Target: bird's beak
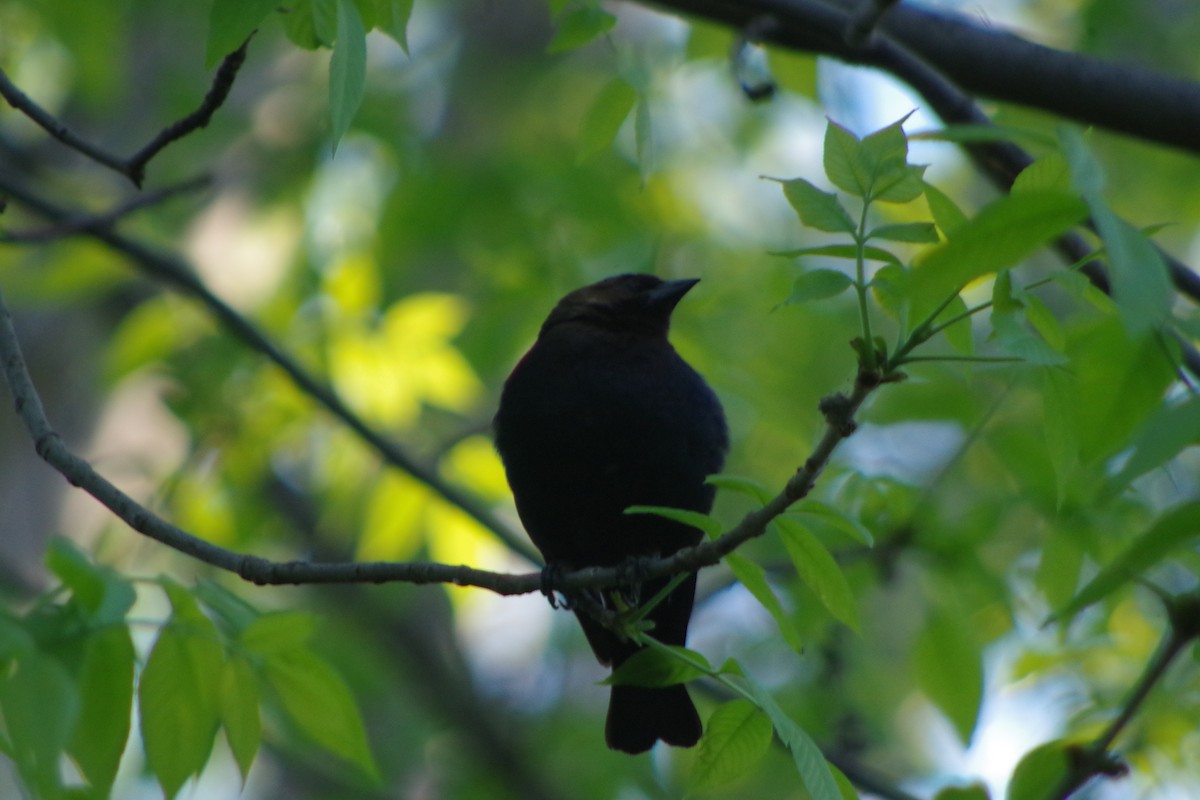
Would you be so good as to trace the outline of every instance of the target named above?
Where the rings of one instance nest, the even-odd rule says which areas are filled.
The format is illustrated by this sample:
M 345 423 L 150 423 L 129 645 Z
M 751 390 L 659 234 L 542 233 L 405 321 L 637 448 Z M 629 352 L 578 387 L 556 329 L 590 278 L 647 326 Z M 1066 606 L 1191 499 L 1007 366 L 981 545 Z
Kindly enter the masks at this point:
M 668 312 L 672 310 L 687 292 L 701 280 L 694 278 L 667 281 L 649 293 L 649 301 L 651 306 Z

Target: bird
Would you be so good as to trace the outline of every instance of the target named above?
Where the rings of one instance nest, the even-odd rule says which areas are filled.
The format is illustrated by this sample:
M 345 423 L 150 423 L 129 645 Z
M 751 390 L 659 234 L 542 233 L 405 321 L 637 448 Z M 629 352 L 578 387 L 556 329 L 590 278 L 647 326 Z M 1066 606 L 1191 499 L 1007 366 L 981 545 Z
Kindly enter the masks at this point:
M 523 526 L 551 569 L 569 570 L 592 566 L 616 566 L 636 557 L 666 556 L 700 541 L 698 529 L 657 515 L 623 513 L 632 505 L 656 505 L 710 513 L 716 489 L 705 478 L 721 470 L 730 441 L 721 402 L 706 382 L 675 350 L 667 338 L 673 310 L 698 279 L 663 280 L 650 274 L 630 273 L 610 277 L 566 294 L 549 312 L 532 347 L 518 362 L 503 386 L 494 423 L 494 438 Z M 694 746 L 703 732 L 698 712 L 683 684 L 662 687 L 612 686 L 604 732 L 609 749 L 635 754 L 649 750 L 659 740 L 680 748 Z M 685 645 L 697 579 L 693 572 L 648 614 L 652 636 L 668 645 Z M 574 611 L 599 662 L 617 668 L 641 648 L 595 621 L 583 608 Z M 670 580 L 649 580 L 622 597 L 630 606 L 654 597 Z M 596 596 L 609 610 L 619 607 L 610 590 Z

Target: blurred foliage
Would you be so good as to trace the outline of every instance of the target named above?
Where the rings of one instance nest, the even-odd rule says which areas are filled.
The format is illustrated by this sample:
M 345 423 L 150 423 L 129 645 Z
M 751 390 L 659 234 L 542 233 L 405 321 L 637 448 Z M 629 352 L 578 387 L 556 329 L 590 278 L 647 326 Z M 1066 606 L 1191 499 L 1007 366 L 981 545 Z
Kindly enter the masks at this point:
M 861 286 L 843 249 L 858 222 L 857 175 L 830 168 L 825 107 L 854 109 L 839 147 L 899 118 L 882 89 L 805 55 L 770 51 L 760 67 L 779 84 L 770 102 L 750 103 L 730 75 L 731 31 L 660 16 L 634 4 L 352 0 L 194 4 L 0 0 L 0 65 L 17 86 L 87 139 L 126 155 L 201 102 L 215 62 L 261 22 L 230 98 L 207 127 L 170 146 L 148 166 L 147 192 L 209 172 L 214 186 L 129 215 L 118 229 L 151 245 L 181 251 L 213 290 L 329 383 L 369 422 L 517 525 L 488 429 L 500 385 L 565 291 L 624 270 L 704 279 L 678 311 L 671 338 L 723 398 L 734 445 L 715 515 L 728 527 L 788 479 L 823 432 L 818 400 L 854 382 L 859 287 L 889 348 L 919 322 L 920 303 L 902 312 L 912 258 L 929 269 L 924 290 L 973 281 L 939 320 L 991 303 L 916 353 L 941 357 L 1021 355 L 1022 364 L 933 361 L 905 365 L 906 381 L 881 387 L 807 501 L 729 564 L 703 573 L 690 645 L 712 664 L 736 664 L 853 779 L 861 769 L 922 796 L 998 797 L 1024 752 L 1012 796 L 1033 796 L 1072 745 L 1093 739 L 1115 715 L 1168 625 L 1150 584 L 1170 596 L 1196 588 L 1197 410 L 1168 337 L 1138 334 L 1166 315 L 1193 341 L 1200 329 L 1193 305 L 1129 289 L 1109 300 L 1048 255 L 1025 256 L 1083 212 L 1109 219 L 1103 243 L 1144 255 L 1143 228 L 1176 257 L 1197 260 L 1200 160 L 1100 132 L 1065 136 L 1049 115 L 1002 107 L 996 114 L 1043 158 L 1011 198 L 998 200 L 946 143 L 923 143 L 905 190 L 871 207 L 872 245 L 898 254 L 869 264 Z M 663 750 L 636 760 L 603 749 L 604 677 L 570 619 L 537 597 L 499 598 L 479 590 L 428 586 L 257 588 L 211 572 L 62 497 L 41 506 L 0 486 L 0 539 L 48 551 L 45 572 L 4 550 L 7 608 L 0 617 L 0 750 L 13 766 L 2 796 L 127 797 L 159 781 L 169 796 L 380 797 L 807 797 L 790 753 L 764 744 L 770 715 L 702 680 L 694 690 L 716 735 L 693 751 Z M 22 332 L 48 319 L 51 345 L 88 366 L 84 404 L 41 385 L 51 417 L 97 420 L 75 445 L 106 475 L 177 525 L 224 546 L 280 560 L 428 559 L 515 572 L 532 569 L 469 517 L 380 457 L 192 303 L 158 286 L 105 246 L 81 237 L 0 248 L 0 281 Z M 1196 78 L 1198 13 L 1184 4 L 1038 1 L 1025 4 L 1026 21 L 1058 46 L 1133 60 Z M 1134 770 L 1105 797 L 1197 792 L 1200 674 L 1186 657 L 1169 672 L 1116 744 Z M 86 163 L 6 106 L 0 118 L 0 172 L 75 211 L 106 209 L 135 196 L 122 179 Z M 0 426 L 0 466 L 35 461 L 23 433 Z M 46 223 L 11 201 L 0 219 L 4 231 L 34 231 Z M 341 33 L 373 29 L 361 51 Z M 126 743 L 132 725 L 146 738 L 145 750 Z M 79 337 L 79 318 L 103 335 Z M 951 243 L 930 246 L 935 224 Z M 861 94 L 829 97 L 830 84 Z

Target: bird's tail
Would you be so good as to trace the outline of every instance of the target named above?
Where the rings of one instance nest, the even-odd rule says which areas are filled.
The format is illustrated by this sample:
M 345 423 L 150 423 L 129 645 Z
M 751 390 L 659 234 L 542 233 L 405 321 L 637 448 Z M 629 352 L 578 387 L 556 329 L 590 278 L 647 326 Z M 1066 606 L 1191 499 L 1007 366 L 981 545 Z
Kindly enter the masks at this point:
M 697 711 L 684 685 L 651 688 L 625 685 L 612 686 L 606 724 L 606 743 L 612 749 L 632 754 L 647 751 L 660 739 L 673 746 L 690 747 L 696 744 L 702 733 L 702 725 Z

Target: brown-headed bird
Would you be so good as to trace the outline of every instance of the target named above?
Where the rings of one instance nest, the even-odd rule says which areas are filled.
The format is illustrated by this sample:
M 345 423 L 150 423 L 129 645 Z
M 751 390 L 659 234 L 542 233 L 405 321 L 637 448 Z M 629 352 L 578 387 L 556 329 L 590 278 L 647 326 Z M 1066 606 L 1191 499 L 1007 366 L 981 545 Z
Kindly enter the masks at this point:
M 495 420 L 495 439 L 524 527 L 553 569 L 617 565 L 632 557 L 669 554 L 700 541 L 697 529 L 654 515 L 623 513 L 631 505 L 654 505 L 709 512 L 715 491 L 704 479 L 721 469 L 729 441 L 721 404 L 701 376 L 678 355 L 667 338 L 671 312 L 696 279 L 664 281 L 651 275 L 626 273 L 571 292 L 556 305 L 542 326 L 537 341 L 517 365 L 504 386 Z M 606 728 L 608 747 L 631 753 L 647 751 L 658 739 L 683 748 L 696 744 L 702 732 L 699 716 L 683 684 L 660 688 L 612 686 Z M 653 636 L 666 644 L 684 645 L 694 597 L 694 573 L 649 614 Z M 599 624 L 582 610 L 576 613 L 597 659 L 616 668 L 639 649 Z M 652 598 L 668 581 L 659 578 L 623 595 L 633 604 Z M 607 592 L 602 601 L 612 606 Z

